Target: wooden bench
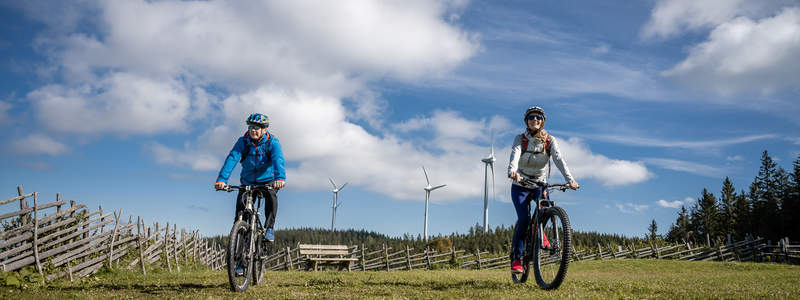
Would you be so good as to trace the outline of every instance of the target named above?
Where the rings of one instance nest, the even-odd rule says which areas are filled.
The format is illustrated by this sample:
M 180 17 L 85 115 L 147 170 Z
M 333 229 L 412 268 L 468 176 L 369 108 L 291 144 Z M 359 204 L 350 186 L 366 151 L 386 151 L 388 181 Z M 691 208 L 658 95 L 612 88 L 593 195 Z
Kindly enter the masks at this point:
M 339 270 L 346 269 L 351 272 L 352 263 L 359 260 L 353 257 L 353 253 L 349 253 L 349 246 L 345 245 L 323 245 L 299 244 L 298 248 L 300 257 L 306 261 L 308 269 L 318 270 L 319 265 L 338 265 L 341 269 Z

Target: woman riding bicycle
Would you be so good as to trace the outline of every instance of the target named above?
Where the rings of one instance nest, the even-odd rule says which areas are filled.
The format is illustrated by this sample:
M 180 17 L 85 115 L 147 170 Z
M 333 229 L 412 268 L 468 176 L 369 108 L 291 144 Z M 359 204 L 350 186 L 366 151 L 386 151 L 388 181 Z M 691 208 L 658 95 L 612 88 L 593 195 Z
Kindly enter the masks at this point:
M 513 143 L 508 168 L 508 177 L 512 179 L 511 196 L 518 218 L 513 237 L 511 258 L 512 262 L 511 273 L 523 273 L 523 267 L 520 261 L 524 248 L 524 234 L 530 220 L 529 213 L 531 203 L 524 200 L 533 192 L 533 203 L 545 194 L 545 190 L 541 187 L 530 189 L 519 184 L 523 179 L 527 179 L 546 184 L 548 163 L 551 157 L 572 190 L 577 189 L 579 186 L 572 176 L 560 151 L 557 141 L 544 130 L 546 115 L 542 108 L 535 106 L 527 109 L 524 115 L 524 122 L 527 128 L 522 134 L 517 135 Z
M 242 168 L 240 177 L 241 185 L 257 185 L 270 184 L 273 188 L 263 195 L 265 199 L 265 239 L 274 242 L 274 226 L 277 209 L 277 190 L 284 187 L 286 178 L 285 174 L 284 161 L 280 144 L 277 138 L 268 132 L 269 120 L 267 116 L 259 113 L 255 113 L 250 115 L 246 121 L 248 128 L 247 132 L 237 140 L 227 157 L 220 171 L 214 186 L 217 190 L 225 188 L 227 181 L 237 162 L 241 162 Z M 239 190 L 236 208 L 236 216 L 244 209 L 243 190 Z

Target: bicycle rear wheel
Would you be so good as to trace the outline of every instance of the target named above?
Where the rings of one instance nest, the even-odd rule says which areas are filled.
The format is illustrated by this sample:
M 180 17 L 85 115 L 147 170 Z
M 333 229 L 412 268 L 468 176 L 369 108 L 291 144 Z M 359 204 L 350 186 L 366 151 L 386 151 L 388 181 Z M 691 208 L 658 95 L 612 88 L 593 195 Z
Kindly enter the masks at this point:
M 253 267 L 251 254 L 249 256 L 250 240 L 251 236 L 248 223 L 244 221 L 236 221 L 233 226 L 229 238 L 227 258 L 229 281 L 234 292 L 245 291 L 250 283 L 250 276 Z M 241 269 L 237 272 L 237 267 Z
M 533 261 L 534 273 L 537 284 L 542 288 L 546 290 L 556 289 L 560 286 L 566 276 L 572 249 L 571 240 L 571 229 L 569 221 L 565 211 L 559 207 L 551 207 L 544 210 L 542 216 L 542 228 L 545 238 L 543 239 L 536 238 L 535 240 Z

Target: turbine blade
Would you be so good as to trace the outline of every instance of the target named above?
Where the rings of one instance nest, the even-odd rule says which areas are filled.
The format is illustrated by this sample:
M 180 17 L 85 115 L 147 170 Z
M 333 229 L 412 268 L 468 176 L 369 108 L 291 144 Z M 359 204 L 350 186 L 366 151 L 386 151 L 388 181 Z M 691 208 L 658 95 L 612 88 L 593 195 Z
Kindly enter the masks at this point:
M 493 150 L 494 140 L 494 129 L 492 129 L 491 134 L 491 155 L 489 156 L 493 156 L 494 152 Z
M 334 189 L 335 189 L 337 188 L 334 182 L 330 177 L 329 180 L 331 183 Z
M 441 185 L 431 188 L 431 191 L 435 190 L 439 188 L 447 186 L 445 185 L 447 184 L 442 184 L 444 185 Z
M 424 164 L 422 167 L 424 172 L 427 184 L 430 185 L 430 183 L 425 167 L 424 169 Z
M 340 192 L 343 188 L 344 190 L 344 187 L 348 184 L 346 181 L 346 183 L 342 185 L 339 189 Z

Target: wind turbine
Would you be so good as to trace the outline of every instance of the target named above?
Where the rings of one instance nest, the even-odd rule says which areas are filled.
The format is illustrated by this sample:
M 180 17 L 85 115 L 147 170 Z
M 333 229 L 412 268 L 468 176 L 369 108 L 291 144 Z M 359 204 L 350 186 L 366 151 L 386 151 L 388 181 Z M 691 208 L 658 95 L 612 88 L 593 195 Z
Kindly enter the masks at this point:
M 484 163 L 485 169 L 485 173 L 484 196 L 484 221 L 483 225 L 484 233 L 488 233 L 488 179 L 489 169 L 491 169 L 492 181 L 492 196 L 494 199 L 495 189 L 495 180 L 493 164 L 495 161 L 493 146 L 493 132 L 492 134 L 492 142 L 489 156 L 488 156 L 480 160 Z
M 342 190 L 347 184 L 347 183 L 343 184 L 341 187 L 337 187 L 333 180 L 330 177 L 329 180 L 331 183 L 333 187 L 333 197 L 332 214 L 331 231 L 335 230 L 334 229 L 335 217 L 337 208 L 341 205 L 341 202 L 338 202 L 338 192 Z
M 428 231 L 428 207 L 430 195 L 431 190 L 432 191 L 440 188 L 446 186 L 446 184 L 441 185 L 433 187 L 431 185 L 426 171 L 423 165 L 422 167 L 426 177 L 427 185 L 424 189 L 426 191 L 425 208 L 424 231 L 424 240 L 427 241 Z

